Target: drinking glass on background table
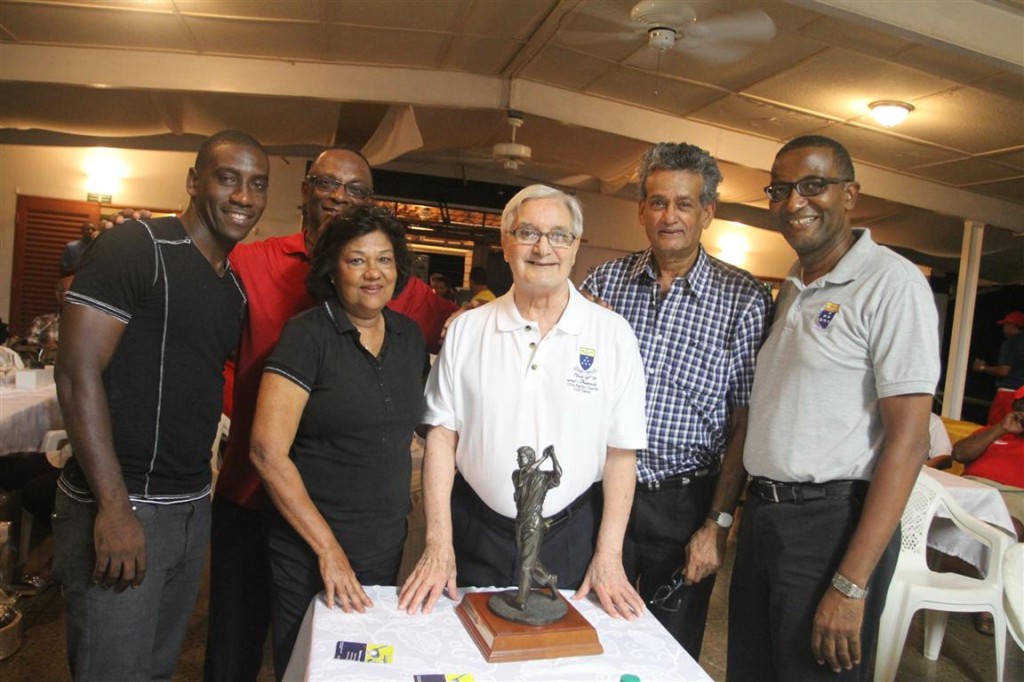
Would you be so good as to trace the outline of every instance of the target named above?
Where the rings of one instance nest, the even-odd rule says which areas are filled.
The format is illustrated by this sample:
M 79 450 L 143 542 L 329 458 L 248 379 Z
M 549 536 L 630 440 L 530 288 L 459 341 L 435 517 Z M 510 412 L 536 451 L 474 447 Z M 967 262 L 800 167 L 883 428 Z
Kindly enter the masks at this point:
M 4 352 L 0 351 L 0 384 L 7 386 L 13 384 L 13 380 L 15 368 L 14 362 L 10 355 Z

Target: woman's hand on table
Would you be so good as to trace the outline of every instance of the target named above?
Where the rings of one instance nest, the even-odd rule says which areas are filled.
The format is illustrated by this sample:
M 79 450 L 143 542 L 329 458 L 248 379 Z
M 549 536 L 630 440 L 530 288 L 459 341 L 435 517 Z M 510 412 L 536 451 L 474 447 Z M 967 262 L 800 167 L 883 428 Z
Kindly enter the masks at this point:
M 446 547 L 442 548 L 428 546 L 412 572 L 406 580 L 400 592 L 398 608 L 413 616 L 421 607 L 423 613 L 430 613 L 444 590 L 447 589 L 449 597 L 454 600 L 458 599 L 456 576 L 456 566 L 454 550 L 450 544 Z
M 621 555 L 597 551 L 594 556 L 580 587 L 573 596 L 574 600 L 582 599 L 592 591 L 596 593 L 603 609 L 613 618 L 624 618 L 631 621 L 640 617 L 644 610 L 643 600 L 626 578 Z
M 366 609 L 373 606 L 372 600 L 367 596 L 340 546 L 336 545 L 318 556 L 320 572 L 324 583 L 325 598 L 328 608 L 334 609 L 335 603 L 339 604 L 345 613 L 350 613 L 354 610 L 360 613 L 365 613 Z

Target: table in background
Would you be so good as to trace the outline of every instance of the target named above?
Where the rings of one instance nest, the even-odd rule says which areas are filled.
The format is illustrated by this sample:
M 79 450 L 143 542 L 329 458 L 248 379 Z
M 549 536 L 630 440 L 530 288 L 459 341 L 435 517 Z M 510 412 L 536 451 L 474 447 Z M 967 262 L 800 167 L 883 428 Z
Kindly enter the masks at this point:
M 969 514 L 1006 532 L 1016 539 L 1016 535 L 1010 515 L 999 491 L 995 488 L 973 480 L 955 476 L 939 470 L 926 467 L 921 471 L 943 485 L 946 490 Z M 979 568 L 987 565 L 987 548 L 972 536 L 960 530 L 948 517 L 944 508 L 940 506 L 928 535 L 928 545 L 943 553 L 959 557 Z
M 0 456 L 12 452 L 37 450 L 46 432 L 50 430 L 63 429 L 64 424 L 57 401 L 56 390 L 54 383 L 48 383 L 40 388 L 27 390 L 4 386 L 0 388 Z
M 284 679 L 297 681 L 372 680 L 400 680 L 412 682 L 416 675 L 441 674 L 470 674 L 475 682 L 510 679 L 517 682 L 577 680 L 617 682 L 622 674 L 635 674 L 642 680 L 707 681 L 712 680 L 647 610 L 639 620 L 630 622 L 609 617 L 597 603 L 588 599 L 571 602 L 597 630 L 604 652 L 600 655 L 518 662 L 487 663 L 454 611 L 457 604 L 443 595 L 431 613 L 411 616 L 397 609 L 397 587 L 372 586 L 365 588 L 375 606 L 364 614 L 346 614 L 338 607 L 329 611 L 320 596 L 314 598 L 306 614 Z M 333 658 L 339 641 L 393 645 L 393 664 L 369 663 Z M 566 598 L 571 597 L 572 591 L 562 591 Z

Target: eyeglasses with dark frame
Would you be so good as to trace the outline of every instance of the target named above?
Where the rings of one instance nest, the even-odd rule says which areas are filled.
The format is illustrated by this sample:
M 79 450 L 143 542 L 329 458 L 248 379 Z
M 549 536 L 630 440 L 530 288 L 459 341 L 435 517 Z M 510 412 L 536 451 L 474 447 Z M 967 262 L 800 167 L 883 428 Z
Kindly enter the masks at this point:
M 794 188 L 802 197 L 813 197 L 822 194 L 829 185 L 852 182 L 854 179 L 832 178 L 812 176 L 800 180 L 795 183 L 777 182 L 765 187 L 764 192 L 772 203 L 782 202 L 788 199 Z
M 534 228 L 525 226 L 513 229 L 509 233 L 518 245 L 535 245 L 540 242 L 541 237 L 546 237 L 550 246 L 556 249 L 565 249 L 571 247 L 577 238 L 576 234 L 563 230 L 552 230 L 547 232 L 543 232 Z
M 676 612 L 682 607 L 682 597 L 681 593 L 684 586 L 684 578 L 682 574 L 683 566 L 681 566 L 675 570 L 670 578 L 670 582 L 657 588 L 649 604 L 669 612 Z
M 306 182 L 319 191 L 334 194 L 339 188 L 344 187 L 346 193 L 351 197 L 355 199 L 362 200 L 368 199 L 373 193 L 373 189 L 363 184 L 356 182 L 343 183 L 335 178 L 328 176 L 311 174 L 305 177 Z

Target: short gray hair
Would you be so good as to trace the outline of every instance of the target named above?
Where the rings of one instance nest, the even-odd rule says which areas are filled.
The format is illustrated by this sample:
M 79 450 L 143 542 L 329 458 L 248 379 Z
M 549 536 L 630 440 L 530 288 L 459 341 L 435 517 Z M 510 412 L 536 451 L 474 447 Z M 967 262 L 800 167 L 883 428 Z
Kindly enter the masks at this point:
M 641 201 L 647 198 L 646 181 L 651 173 L 662 170 L 689 171 L 701 175 L 703 180 L 700 201 L 701 205 L 705 206 L 718 201 L 718 184 L 723 178 L 716 161 L 708 152 L 697 146 L 685 143 L 660 142 L 652 146 L 641 156 L 640 165 L 638 169 Z
M 501 221 L 501 228 L 503 232 L 511 232 L 515 225 L 518 218 L 518 213 L 522 204 L 531 200 L 554 198 L 561 200 L 570 213 L 572 234 L 579 238 L 583 232 L 583 223 L 582 206 L 576 197 L 554 188 L 539 184 L 534 184 L 524 188 L 509 200 L 503 211 Z

